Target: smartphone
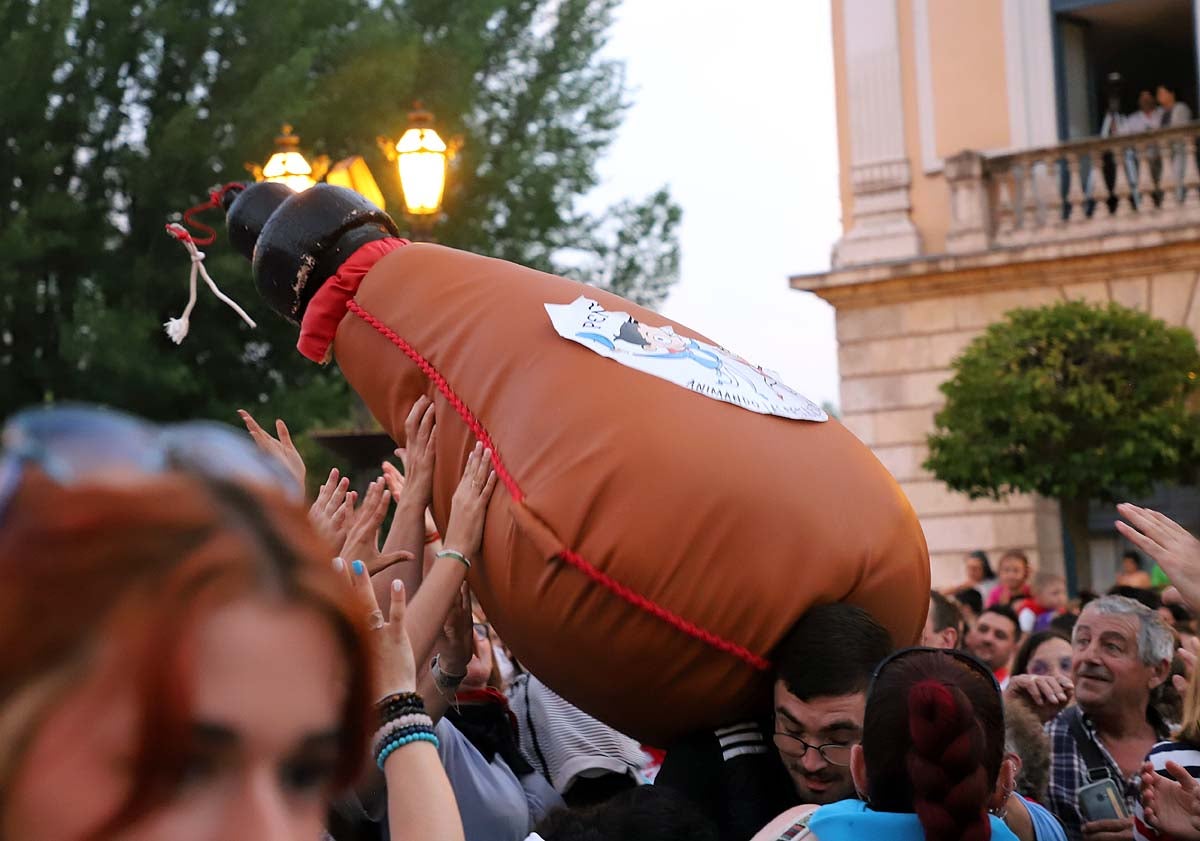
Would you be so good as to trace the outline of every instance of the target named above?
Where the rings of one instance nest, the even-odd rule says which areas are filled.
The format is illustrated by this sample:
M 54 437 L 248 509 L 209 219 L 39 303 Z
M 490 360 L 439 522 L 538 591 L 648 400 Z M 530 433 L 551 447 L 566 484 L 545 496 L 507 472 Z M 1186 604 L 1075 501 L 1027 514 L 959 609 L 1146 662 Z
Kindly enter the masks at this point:
M 1115 783 L 1110 779 L 1104 779 L 1080 788 L 1077 793 L 1078 805 L 1085 822 L 1125 818 L 1129 816 L 1124 799 Z

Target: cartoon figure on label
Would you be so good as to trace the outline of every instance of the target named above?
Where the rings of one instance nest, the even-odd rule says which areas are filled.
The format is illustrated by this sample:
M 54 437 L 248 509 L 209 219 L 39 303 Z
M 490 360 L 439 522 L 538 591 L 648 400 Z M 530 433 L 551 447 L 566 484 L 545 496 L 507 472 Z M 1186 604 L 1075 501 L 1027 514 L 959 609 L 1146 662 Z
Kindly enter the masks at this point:
M 724 373 L 721 357 L 716 351 L 705 348 L 698 341 L 675 334 L 672 327 L 651 327 L 631 318 L 623 323 L 616 338 L 624 342 L 648 351 L 637 355 L 658 357 L 665 356 L 674 359 L 693 361 L 705 368 L 718 372 L 718 376 Z M 734 378 L 729 382 L 737 382 Z
M 569 304 L 545 304 L 545 308 L 558 335 L 589 347 L 600 355 L 717 400 L 727 402 L 758 413 L 821 423 L 828 420 L 828 415 L 817 405 L 779 381 L 778 376 L 719 346 L 678 334 L 671 326 L 654 326 L 642 323 L 625 312 L 608 311 L 597 301 L 582 296 Z
M 631 318 L 623 323 L 616 338 L 624 342 L 647 351 L 636 355 L 691 361 L 713 372 L 717 378 L 717 384 L 734 388 L 744 384 L 766 400 L 775 400 L 784 396 L 772 386 L 772 380 L 760 369 L 737 356 L 721 348 L 702 344 L 696 340 L 676 334 L 671 326 L 659 327 L 648 326 Z

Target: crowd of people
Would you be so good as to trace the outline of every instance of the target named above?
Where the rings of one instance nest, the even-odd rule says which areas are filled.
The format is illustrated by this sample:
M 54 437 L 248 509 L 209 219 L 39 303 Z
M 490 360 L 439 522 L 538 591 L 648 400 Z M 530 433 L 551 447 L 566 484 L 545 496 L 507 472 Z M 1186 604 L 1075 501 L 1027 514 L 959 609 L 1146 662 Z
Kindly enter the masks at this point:
M 496 478 L 487 449 L 474 447 L 453 497 L 444 533 L 432 521 L 436 409 L 423 397 L 407 415 L 405 448 L 360 490 L 336 469 L 306 501 L 307 469 L 282 420 L 272 434 L 243 412 L 250 437 L 215 423 L 160 427 L 106 409 L 46 408 L 17 413 L 4 427 L 0 487 L 0 838 L 23 841 L 257 839 L 560 841 L 868 839 L 1200 839 L 1200 687 L 1192 609 L 1200 607 L 1200 541 L 1161 513 L 1120 505 L 1118 531 L 1156 564 L 1152 574 L 1132 551 L 1112 592 L 1071 600 L 1062 576 L 1035 570 L 1022 552 L 1006 552 L 994 568 L 983 551 L 965 558 L 963 582 L 932 593 L 921 642 L 894 639 L 866 610 L 840 602 L 810 608 L 772 652 L 773 695 L 758 716 L 658 746 L 642 745 L 574 706 L 531 673 L 505 645 L 465 582 L 479 549 Z
M 1101 136 L 1127 135 L 1187 124 L 1193 119 L 1190 107 L 1178 98 L 1178 87 L 1166 81 L 1156 86 L 1155 91 L 1143 90 L 1138 93 L 1137 110 L 1127 114 L 1122 114 L 1119 107 L 1119 100 L 1112 103 L 1104 118 L 1100 132 Z

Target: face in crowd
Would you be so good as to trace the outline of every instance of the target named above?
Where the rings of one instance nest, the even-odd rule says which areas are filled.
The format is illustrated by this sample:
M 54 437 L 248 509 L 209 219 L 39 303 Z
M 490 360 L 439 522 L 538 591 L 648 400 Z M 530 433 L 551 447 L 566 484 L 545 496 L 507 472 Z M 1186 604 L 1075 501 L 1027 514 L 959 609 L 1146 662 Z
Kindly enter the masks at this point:
M 851 748 L 860 742 L 865 705 L 865 692 L 859 692 L 847 695 L 817 697 L 804 702 L 789 692 L 781 680 L 775 683 L 775 744 L 802 803 L 826 804 L 856 796 L 849 766 Z
M 851 749 L 861 741 L 867 690 L 874 670 L 893 649 L 892 635 L 863 609 L 843 602 L 813 606 L 791 629 L 776 649 L 776 680 L 773 693 L 774 743 L 780 758 L 793 783 L 798 803 L 825 804 L 853 797 L 855 792 L 850 770 Z
M 967 555 L 964 560 L 964 567 L 967 579 L 971 582 L 978 584 L 985 580 L 985 570 L 982 559 L 974 555 Z
M 196 628 L 188 643 L 192 654 L 187 682 L 194 690 L 189 739 L 192 743 L 180 778 L 159 808 L 121 835 L 130 841 L 214 838 L 233 826 L 258 838 L 319 837 L 338 760 L 346 669 L 334 631 L 316 611 L 246 599 L 219 609 Z M 101 657 L 99 666 L 41 726 L 26 756 L 12 800 L 19 808 L 5 818 L 6 837 L 65 841 L 83 836 L 110 820 L 129 794 L 129 779 L 112 771 L 133 765 L 139 715 L 134 689 L 118 656 Z M 70 808 L 61 808 L 68 791 Z
M 1023 558 L 1013 555 L 1008 555 L 1001 560 L 998 567 L 998 577 L 1005 588 L 1011 593 L 1018 591 L 1028 578 L 1029 569 L 1027 561 Z
M 1005 667 L 1011 659 L 1018 642 L 1018 627 L 1009 617 L 990 611 L 984 611 L 966 636 L 966 648 L 995 671 Z
M 1068 604 L 1068 595 L 1065 580 L 1054 579 L 1036 590 L 1035 595 L 1039 604 L 1047 610 L 1064 610 Z
M 945 622 L 946 616 L 939 617 L 939 608 L 938 599 L 942 599 L 942 605 L 946 604 L 950 601 L 938 595 L 931 596 L 926 622 L 922 632 L 921 645 L 927 647 L 935 648 L 954 649 L 958 647 L 960 641 L 961 627 L 961 615 L 955 617 L 953 622 L 940 629 L 936 628 L 940 621 Z
M 1145 709 L 1151 691 L 1165 680 L 1169 672 L 1169 642 L 1164 659 L 1156 659 L 1139 650 L 1141 622 L 1137 615 L 1103 613 L 1090 605 L 1082 612 L 1073 632 L 1072 676 L 1077 703 L 1088 714 L 1110 714 L 1131 709 Z M 1154 623 L 1161 624 L 1160 620 L 1154 617 Z M 1170 631 L 1163 628 L 1169 639 Z
M 1035 648 L 1031 654 L 1027 667 L 1027 673 L 1034 675 L 1070 679 L 1073 671 L 1073 658 L 1072 645 L 1067 640 L 1056 637 L 1052 637 L 1047 639 Z
M 21 611 L 45 617 L 36 628 L 22 622 L 26 651 L 12 652 L 0 673 L 26 657 L 25 691 L 0 709 L 0 721 L 21 726 L 19 745 L 0 737 L 0 838 L 38 841 L 119 838 L 123 841 L 197 841 L 216 838 L 253 838 L 265 841 L 320 837 L 332 795 L 357 777 L 370 726 L 371 679 L 367 630 L 354 615 L 354 599 L 337 581 L 303 512 L 279 496 L 179 476 L 163 476 L 126 486 L 66 488 L 32 481 L 13 505 L 11 527 L 0 533 L 0 562 L 29 556 L 34 546 L 52 547 L 57 578 L 27 574 L 5 580 L 21 597 Z M 38 513 L 64 509 L 63 498 L 88 515 L 70 520 Z M 11 641 L 13 615 L 2 616 L 0 630 Z

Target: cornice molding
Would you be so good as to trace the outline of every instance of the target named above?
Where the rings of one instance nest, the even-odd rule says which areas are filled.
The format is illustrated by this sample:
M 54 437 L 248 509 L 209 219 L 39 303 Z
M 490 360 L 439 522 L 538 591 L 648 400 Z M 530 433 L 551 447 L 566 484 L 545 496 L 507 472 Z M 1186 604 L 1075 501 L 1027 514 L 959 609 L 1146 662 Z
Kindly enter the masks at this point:
M 1200 223 L 1169 229 L 1002 249 L 966 255 L 935 255 L 916 259 L 873 264 L 820 273 L 793 276 L 788 280 L 793 289 L 810 291 L 838 308 L 868 307 L 921 299 L 1017 289 L 1101 281 L 1178 271 L 1200 271 Z

